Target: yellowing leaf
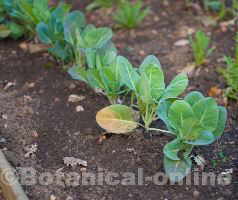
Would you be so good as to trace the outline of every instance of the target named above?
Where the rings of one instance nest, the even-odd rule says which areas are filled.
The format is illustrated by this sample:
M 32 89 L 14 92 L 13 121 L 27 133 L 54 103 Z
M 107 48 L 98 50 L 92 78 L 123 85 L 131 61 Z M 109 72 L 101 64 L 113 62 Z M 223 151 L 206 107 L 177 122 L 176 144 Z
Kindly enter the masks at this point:
M 112 105 L 105 108 L 104 108 L 97 113 L 96 118 L 97 123 L 104 129 L 108 132 L 110 133 L 114 133 L 119 134 L 128 133 L 134 130 L 138 125 L 136 121 L 136 113 L 131 108 L 124 105 L 116 104 L 117 105 Z

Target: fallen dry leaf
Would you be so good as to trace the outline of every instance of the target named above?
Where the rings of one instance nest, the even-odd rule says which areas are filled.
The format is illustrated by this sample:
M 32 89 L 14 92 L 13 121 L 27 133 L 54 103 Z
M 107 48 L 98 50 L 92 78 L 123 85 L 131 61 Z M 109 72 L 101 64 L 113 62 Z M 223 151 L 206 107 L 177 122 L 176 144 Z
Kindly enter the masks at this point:
M 187 66 L 183 68 L 178 70 L 178 73 L 188 73 L 186 74 L 191 75 L 194 71 L 196 67 L 194 63 L 191 63 L 187 64 Z
M 44 52 L 48 50 L 49 46 L 44 44 L 33 44 L 24 42 L 19 45 L 19 46 L 22 50 L 27 51 L 28 51 L 33 54 L 33 53 L 37 53 Z
M 211 87 L 208 93 L 209 96 L 212 97 L 216 97 L 220 95 L 221 95 L 222 91 L 222 89 L 221 89 L 216 86 L 215 87 Z

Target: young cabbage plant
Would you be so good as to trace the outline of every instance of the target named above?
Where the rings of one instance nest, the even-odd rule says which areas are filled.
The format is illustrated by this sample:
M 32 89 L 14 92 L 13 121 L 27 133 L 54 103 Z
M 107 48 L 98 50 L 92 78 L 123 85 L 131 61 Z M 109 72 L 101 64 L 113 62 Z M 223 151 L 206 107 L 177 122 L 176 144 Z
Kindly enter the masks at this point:
M 141 0 L 138 0 L 134 3 L 128 2 L 130 1 L 125 0 L 120 6 L 115 14 L 114 18 L 117 23 L 122 27 L 124 27 L 130 29 L 137 27 L 144 19 L 148 14 L 149 12 L 149 8 L 142 9 L 143 5 Z
M 112 33 L 111 29 L 107 28 L 97 28 L 92 25 L 88 25 L 84 28 L 80 26 L 77 26 L 78 23 L 73 24 L 76 25 L 76 26 L 68 26 L 68 23 L 65 23 L 65 39 L 70 45 L 74 53 L 75 61 L 74 59 L 74 64 L 78 66 L 79 67 L 84 67 L 85 63 L 85 57 L 89 57 L 92 53 L 93 54 L 100 49 L 104 48 L 108 43 L 111 43 Z
M 32 37 L 36 34 L 36 26 L 41 22 L 47 22 L 50 17 L 51 13 L 51 9 L 48 4 L 49 4 L 49 0 L 4 0 L 4 4 L 9 15 L 13 18 L 21 22 L 22 24 Z
M 124 86 L 120 80 L 119 65 L 117 65 L 117 53 L 116 49 L 112 43 L 108 43 L 105 47 L 101 49 L 96 51 L 92 50 L 88 53 L 86 61 L 87 64 L 86 67 L 81 67 L 77 65 L 73 67 L 68 71 L 72 78 L 74 79 L 83 81 L 90 85 L 94 89 L 101 90 L 107 97 L 111 104 L 116 104 L 120 95 L 125 92 Z
M 212 98 L 208 97 L 204 97 L 200 92 L 191 92 L 182 100 L 174 100 L 164 101 L 161 106 L 158 110 L 158 115 L 160 119 L 164 121 L 168 129 L 176 138 L 164 147 L 163 151 L 165 155 L 164 162 L 164 167 L 167 174 L 172 182 L 179 182 L 190 172 L 192 165 L 191 159 L 190 155 L 194 146 L 207 145 L 212 143 L 219 138 L 220 138 L 223 133 L 225 127 L 227 116 L 227 112 L 225 108 L 217 105 L 216 101 Z
M 213 48 L 209 48 L 210 42 L 211 41 L 209 37 L 203 32 L 201 31 L 197 31 L 194 39 L 190 38 L 190 41 L 192 48 L 196 66 L 199 66 L 205 63 L 206 62 L 206 58 L 211 54 L 214 49 Z
M 67 19 L 69 19 L 71 15 L 76 15 L 77 11 L 73 12 L 69 14 L 70 8 L 71 7 L 66 4 L 60 4 L 58 7 L 53 10 L 49 18 L 48 22 L 42 22 L 38 24 L 36 29 L 38 37 L 42 43 L 47 44 L 51 46 L 48 50 L 53 56 L 65 62 L 70 62 L 73 58 L 73 53 L 71 48 L 69 44 L 65 41 L 64 34 L 64 23 L 67 17 Z M 75 17 L 75 21 L 77 21 L 77 17 Z M 81 16 L 81 13 L 77 14 Z
M 186 88 L 188 84 L 188 77 L 184 74 L 180 74 L 175 77 L 167 87 L 165 85 L 164 78 L 164 74 L 161 68 L 160 62 L 156 57 L 151 55 L 145 58 L 145 59 L 138 69 L 134 68 L 126 58 L 119 56 L 117 63 L 120 72 L 121 82 L 126 85 L 128 89 L 132 91 L 132 101 L 133 103 L 135 98 L 136 102 L 136 105 L 140 113 L 142 119 L 144 123 L 144 128 L 148 131 L 153 130 L 150 126 L 152 122 L 156 119 L 156 111 L 159 104 L 162 100 L 171 98 L 175 98 L 182 94 Z
M 16 23 L 16 22 L 9 18 L 8 13 L 6 11 L 4 1 L 6 0 L 0 0 L 0 39 L 4 39 L 5 38 L 10 37 L 14 39 L 17 39 L 23 36 L 25 32 L 24 27 L 20 25 Z

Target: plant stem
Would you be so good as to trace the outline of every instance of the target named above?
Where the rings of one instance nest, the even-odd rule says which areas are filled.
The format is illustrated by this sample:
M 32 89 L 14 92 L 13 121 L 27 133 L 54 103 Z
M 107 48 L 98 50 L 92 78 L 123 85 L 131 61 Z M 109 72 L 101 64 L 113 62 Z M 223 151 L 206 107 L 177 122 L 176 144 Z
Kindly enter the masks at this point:
M 173 134 L 172 132 L 160 129 L 154 128 L 149 128 L 148 130 L 161 132 Z

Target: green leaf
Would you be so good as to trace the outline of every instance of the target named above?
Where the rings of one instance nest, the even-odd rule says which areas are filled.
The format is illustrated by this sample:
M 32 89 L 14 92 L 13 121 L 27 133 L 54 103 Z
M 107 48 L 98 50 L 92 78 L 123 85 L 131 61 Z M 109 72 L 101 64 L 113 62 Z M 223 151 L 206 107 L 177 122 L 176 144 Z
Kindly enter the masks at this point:
M 199 124 L 207 130 L 213 132 L 216 128 L 218 123 L 218 119 L 219 111 L 216 101 L 212 98 L 208 97 L 202 99 L 193 105 L 193 107 L 192 107 L 197 119 L 199 120 Z
M 219 111 L 219 114 L 217 127 L 213 132 L 213 134 L 217 140 L 223 133 L 225 128 L 227 117 L 227 112 L 226 108 L 220 106 L 218 107 Z
M 169 159 L 174 160 L 181 160 L 181 156 L 187 157 L 191 152 L 192 150 L 192 145 L 188 145 L 183 143 L 183 141 L 179 139 L 176 139 L 172 141 L 171 142 L 166 144 L 163 150 L 164 153 Z M 178 154 L 181 153 L 180 155 Z
M 153 100 L 152 93 L 152 89 L 150 83 L 151 83 L 149 79 L 145 73 L 144 72 L 141 76 L 141 78 L 138 83 L 137 90 L 140 98 L 144 103 L 148 104 L 152 104 L 154 102 Z
M 85 28 L 82 34 L 83 41 L 82 48 L 101 48 L 111 39 L 113 34 L 112 33 L 111 29 L 107 28 L 96 28 L 92 26 L 87 26 L 87 28 Z
M 208 131 L 204 131 L 199 134 L 197 139 L 192 141 L 185 141 L 185 143 L 193 145 L 208 145 L 214 142 L 215 141 L 214 134 L 213 136 L 212 132 Z
M 42 22 L 38 24 L 36 28 L 38 35 L 39 38 L 41 42 L 45 43 L 46 44 L 51 44 L 52 42 L 51 38 L 49 38 L 48 26 L 44 23 Z
M 106 86 L 103 81 L 101 76 L 100 75 L 100 71 L 97 69 L 91 69 L 91 68 L 87 70 L 87 76 L 88 84 L 93 88 L 99 88 L 103 90 L 104 90 Z
M 168 116 L 169 119 L 173 127 L 174 127 L 178 130 L 179 130 L 184 127 L 186 120 L 190 120 L 193 121 L 196 119 L 193 111 L 191 106 L 186 101 L 180 100 L 176 100 L 171 106 L 169 109 Z
M 75 43 L 75 38 L 76 34 L 80 34 L 80 33 L 86 25 L 86 21 L 83 13 L 79 11 L 74 11 L 70 13 L 65 17 L 65 18 L 63 26 L 64 26 L 64 32 L 65 40 L 72 44 L 73 46 Z
M 175 128 L 173 127 L 172 126 L 168 117 L 168 112 L 170 107 L 174 102 L 174 101 L 178 100 L 176 98 L 172 98 L 170 99 L 162 99 L 159 103 L 157 110 L 157 114 L 160 120 L 161 119 L 166 125 L 168 130 L 173 133 L 176 134 L 177 134 L 177 132 Z
M 191 172 L 192 162 L 190 158 L 186 158 L 182 160 L 176 161 L 170 159 L 165 156 L 164 159 L 164 165 L 165 171 L 169 178 L 171 182 L 179 182 Z
M 144 102 L 149 104 L 155 102 L 157 102 L 163 93 L 165 88 L 164 79 L 163 73 L 161 69 L 154 65 L 148 65 L 144 70 L 141 75 L 141 78 L 139 82 L 138 88 L 139 94 Z
M 139 74 L 136 71 L 136 70 L 125 57 L 119 56 L 118 55 L 117 62 L 118 67 L 120 74 L 122 83 L 123 83 L 130 89 L 136 92 L 137 91 L 136 86 L 140 78 Z
M 78 80 L 82 81 L 87 82 L 87 73 L 84 68 L 76 66 L 71 67 L 68 71 L 68 72 L 72 79 L 77 80 Z
M 138 124 L 135 119 L 136 119 L 136 115 L 134 111 L 129 107 L 124 105 L 116 104 L 117 105 L 112 105 L 105 108 L 104 108 L 97 113 L 96 118 L 97 123 L 104 129 L 108 132 L 111 133 L 118 133 L 116 134 L 128 133 L 132 131 L 136 128 L 137 128 Z
M 161 65 L 158 59 L 153 55 L 150 55 L 146 57 L 142 63 L 139 68 L 141 74 L 142 73 L 147 69 L 145 68 L 147 68 L 152 65 L 158 67 L 156 68 L 160 68 L 161 70 Z
M 9 22 L 7 25 L 7 26 L 11 32 L 10 35 L 10 37 L 14 38 L 12 39 L 17 39 L 23 36 L 25 31 L 23 27 L 23 26 L 20 25 L 15 23 L 16 22 Z
M 150 92 L 153 99 L 158 100 L 161 96 L 163 93 L 165 88 L 164 77 L 163 70 L 162 72 L 161 68 L 155 65 L 149 65 L 149 66 L 145 68 L 143 73 L 141 73 L 146 75 L 149 82 Z
M 191 92 L 187 95 L 186 96 L 184 99 L 186 101 L 192 106 L 199 101 L 205 97 L 202 95 L 202 93 L 195 91 L 193 92 Z
M 188 84 L 188 78 L 186 74 L 180 74 L 176 76 L 171 82 L 165 90 L 164 94 L 162 98 L 171 98 L 176 97 L 183 93 L 186 88 Z

